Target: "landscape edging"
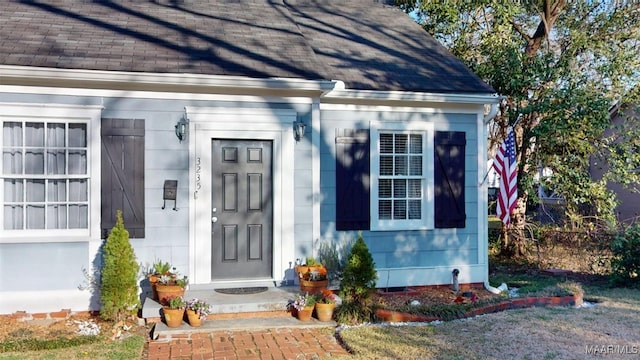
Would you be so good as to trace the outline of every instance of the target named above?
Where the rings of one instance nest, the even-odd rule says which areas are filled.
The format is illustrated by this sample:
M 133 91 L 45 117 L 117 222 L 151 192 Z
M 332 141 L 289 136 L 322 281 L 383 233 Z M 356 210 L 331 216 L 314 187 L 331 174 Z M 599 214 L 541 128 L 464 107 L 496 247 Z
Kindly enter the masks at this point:
M 458 318 L 468 318 L 480 315 L 487 314 L 512 309 L 517 309 L 533 307 L 558 306 L 572 306 L 581 305 L 583 301 L 581 293 L 576 295 L 549 297 L 526 297 L 509 299 L 498 303 L 490 304 L 470 310 Z M 442 318 L 438 316 L 432 316 L 420 315 L 394 311 L 385 309 L 377 309 L 375 313 L 381 319 L 386 322 L 425 322 L 442 321 Z

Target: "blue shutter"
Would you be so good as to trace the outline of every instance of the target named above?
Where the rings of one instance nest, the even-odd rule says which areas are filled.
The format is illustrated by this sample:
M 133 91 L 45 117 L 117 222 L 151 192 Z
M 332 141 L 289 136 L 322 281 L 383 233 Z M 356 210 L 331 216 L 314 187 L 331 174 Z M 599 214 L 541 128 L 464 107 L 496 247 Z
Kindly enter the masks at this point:
M 435 189 L 435 228 L 464 228 L 466 219 L 465 204 L 465 154 L 466 138 L 464 132 L 448 132 L 440 131 L 435 133 L 435 167 L 434 171 Z
M 369 180 L 370 162 L 370 142 L 369 129 L 336 129 L 336 230 L 368 230 L 370 226 L 370 184 Z

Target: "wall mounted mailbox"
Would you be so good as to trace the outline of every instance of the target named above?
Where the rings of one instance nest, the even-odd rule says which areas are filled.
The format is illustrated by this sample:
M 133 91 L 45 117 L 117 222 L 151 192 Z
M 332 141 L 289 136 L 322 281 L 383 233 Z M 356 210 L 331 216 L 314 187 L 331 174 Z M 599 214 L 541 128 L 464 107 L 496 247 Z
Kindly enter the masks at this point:
M 163 199 L 163 204 L 162 209 L 165 209 L 167 199 L 168 200 L 172 200 L 174 201 L 174 205 L 173 210 L 177 211 L 176 203 L 177 191 L 177 185 L 178 181 L 176 180 L 165 180 L 164 184 Z

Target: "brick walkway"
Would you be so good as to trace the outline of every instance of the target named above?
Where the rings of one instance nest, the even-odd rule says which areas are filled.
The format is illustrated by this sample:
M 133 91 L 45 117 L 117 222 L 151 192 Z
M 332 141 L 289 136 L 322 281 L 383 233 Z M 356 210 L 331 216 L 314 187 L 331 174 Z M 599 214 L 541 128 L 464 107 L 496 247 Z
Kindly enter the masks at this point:
M 281 359 L 304 360 L 331 356 L 348 355 L 348 352 L 336 341 L 332 328 L 279 328 L 275 329 L 230 331 L 217 331 L 179 335 L 172 335 L 171 340 L 158 340 L 149 342 L 148 360 L 171 359 L 224 359 L 245 360 Z

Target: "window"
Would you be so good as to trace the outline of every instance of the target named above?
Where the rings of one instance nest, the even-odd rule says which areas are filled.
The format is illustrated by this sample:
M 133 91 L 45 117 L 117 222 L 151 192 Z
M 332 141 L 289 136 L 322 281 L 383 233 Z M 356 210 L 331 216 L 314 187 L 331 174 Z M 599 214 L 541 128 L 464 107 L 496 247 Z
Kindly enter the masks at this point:
M 371 129 L 336 129 L 336 230 L 374 230 L 378 231 L 432 229 L 437 228 L 464 228 L 466 224 L 465 185 L 465 160 L 466 136 L 465 132 L 445 131 L 432 131 L 430 124 L 422 124 L 416 129 L 390 123 L 372 123 Z
M 68 233 L 88 234 L 91 226 L 91 204 L 92 196 L 90 192 L 91 173 L 90 144 L 91 113 L 84 107 L 62 106 L 37 106 L 26 104 L 0 105 L 0 118 L 2 125 L 2 183 L 3 191 L 0 197 L 2 204 L 2 230 L 26 233 L 30 231 L 44 231 L 50 235 L 52 230 L 64 230 Z M 95 108 L 91 108 L 95 114 L 100 114 Z
M 385 124 L 372 125 L 371 158 L 371 179 L 372 183 L 371 204 L 371 230 L 403 230 L 433 228 L 433 150 L 432 131 L 423 124 L 423 128 L 408 129 L 401 124 Z

